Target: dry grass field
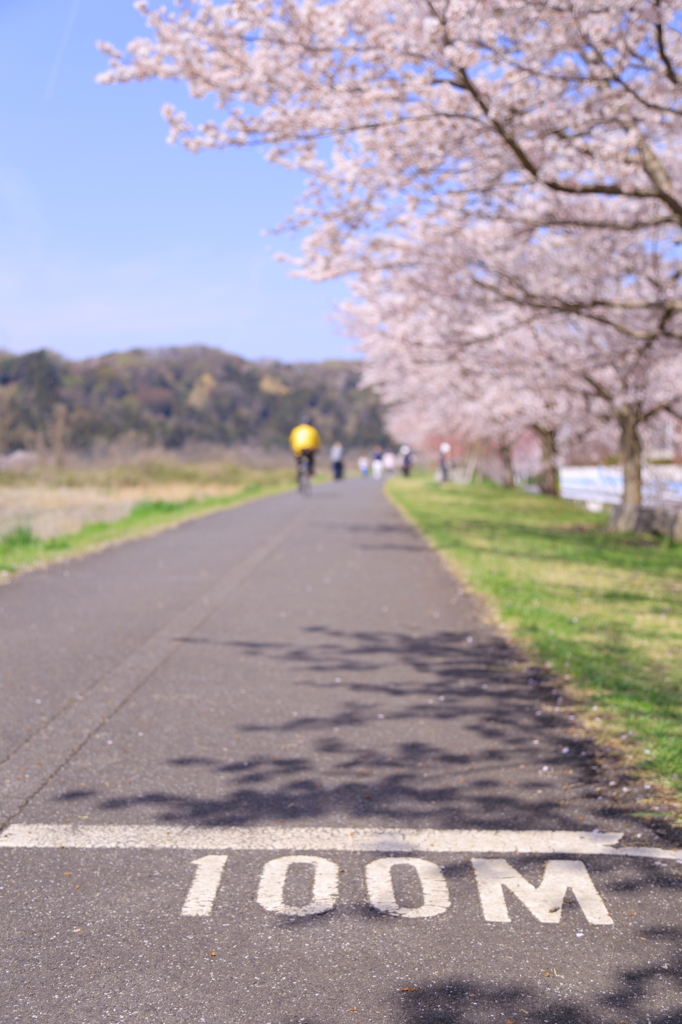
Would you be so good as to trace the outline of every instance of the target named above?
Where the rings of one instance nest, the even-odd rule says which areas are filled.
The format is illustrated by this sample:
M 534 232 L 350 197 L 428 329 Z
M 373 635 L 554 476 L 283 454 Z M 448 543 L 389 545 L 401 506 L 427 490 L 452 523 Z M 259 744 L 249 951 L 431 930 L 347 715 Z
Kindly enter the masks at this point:
M 0 470 L 0 570 L 4 575 L 28 566 L 128 536 L 149 532 L 239 501 L 292 487 L 294 475 L 290 457 L 284 453 L 269 454 L 256 451 L 232 451 L 213 447 L 183 454 L 147 450 L 127 458 L 94 461 L 72 458 L 62 467 L 35 459 L 18 460 L 15 465 Z

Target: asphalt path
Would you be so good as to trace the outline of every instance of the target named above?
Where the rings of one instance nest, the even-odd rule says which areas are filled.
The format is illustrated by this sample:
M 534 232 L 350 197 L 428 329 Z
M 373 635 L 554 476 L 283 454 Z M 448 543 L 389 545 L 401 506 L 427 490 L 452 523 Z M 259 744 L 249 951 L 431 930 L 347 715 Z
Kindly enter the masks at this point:
M 21 576 L 0 589 L 0 1021 L 93 1024 L 110 1020 L 176 1024 L 475 1024 L 486 1021 L 539 1024 L 659 1024 L 682 1021 L 682 856 L 670 834 L 657 835 L 631 813 L 642 790 L 575 738 L 570 711 L 539 668 L 526 663 L 485 619 L 480 608 L 371 481 L 360 480 L 317 486 L 311 496 L 280 495 L 184 524 L 173 530 Z

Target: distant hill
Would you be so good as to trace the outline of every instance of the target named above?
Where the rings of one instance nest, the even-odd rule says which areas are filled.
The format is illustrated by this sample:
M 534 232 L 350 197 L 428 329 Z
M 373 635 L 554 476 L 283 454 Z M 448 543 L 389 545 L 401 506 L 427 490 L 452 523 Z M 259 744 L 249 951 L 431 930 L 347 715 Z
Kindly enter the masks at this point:
M 348 447 L 387 442 L 381 403 L 371 391 L 357 389 L 360 370 L 358 362 L 284 363 L 269 361 L 251 362 L 210 347 L 193 346 L 149 351 L 136 350 L 73 363 L 45 350 L 18 356 L 0 353 L 0 453 L 16 449 L 67 448 L 87 452 L 99 438 L 111 442 L 126 435 L 146 444 L 177 448 L 189 441 L 209 441 L 229 445 L 246 443 L 268 447 L 286 445 L 289 430 L 305 415 L 311 414 L 326 444 L 339 437 Z

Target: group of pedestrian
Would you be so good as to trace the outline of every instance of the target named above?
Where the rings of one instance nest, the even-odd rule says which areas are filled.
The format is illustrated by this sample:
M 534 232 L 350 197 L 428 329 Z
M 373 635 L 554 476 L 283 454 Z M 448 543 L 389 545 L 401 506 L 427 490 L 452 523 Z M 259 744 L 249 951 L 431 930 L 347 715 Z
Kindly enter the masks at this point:
M 405 477 L 409 476 L 414 456 L 409 445 L 403 444 L 396 453 L 379 445 L 375 445 L 369 458 L 363 455 L 358 458 L 358 467 L 362 477 L 368 477 L 370 470 L 374 480 L 381 480 L 384 474 L 391 478 L 398 467 Z M 301 473 L 301 466 L 305 467 L 308 479 L 315 471 L 315 455 L 321 447 L 321 438 L 309 416 L 291 430 L 289 443 L 297 464 L 297 475 Z M 329 456 L 333 479 L 342 480 L 344 473 L 344 447 L 340 441 L 336 439 L 329 449 Z
M 372 450 L 371 457 L 361 455 L 358 459 L 358 467 L 362 477 L 368 477 L 371 469 L 372 479 L 381 480 L 384 475 L 391 477 L 398 467 L 404 476 L 409 476 L 410 471 L 413 460 L 413 455 L 410 447 L 406 445 L 401 446 L 397 454 L 389 449 L 384 449 L 377 444 Z
M 362 477 L 368 477 L 370 472 L 374 480 L 381 480 L 385 475 L 391 478 L 398 468 L 404 477 L 409 476 L 414 457 L 413 453 L 409 445 L 403 444 L 397 452 L 375 445 L 369 458 L 364 455 L 359 456 L 357 464 Z M 292 430 L 289 438 L 290 446 L 300 469 L 301 460 L 305 461 L 310 477 L 314 472 L 314 461 L 315 453 L 321 446 L 321 440 L 311 421 L 307 418 Z M 336 481 L 344 478 L 344 445 L 337 439 L 329 448 L 329 457 L 332 476 Z

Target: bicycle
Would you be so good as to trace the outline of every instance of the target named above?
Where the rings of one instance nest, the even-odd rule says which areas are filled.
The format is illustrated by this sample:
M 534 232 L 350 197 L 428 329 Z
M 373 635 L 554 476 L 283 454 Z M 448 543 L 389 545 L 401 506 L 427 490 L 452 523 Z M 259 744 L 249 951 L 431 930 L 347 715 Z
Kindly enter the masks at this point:
M 312 471 L 310 454 L 306 453 L 302 453 L 297 459 L 297 480 L 299 493 L 304 494 L 308 494 L 311 489 L 311 475 Z

